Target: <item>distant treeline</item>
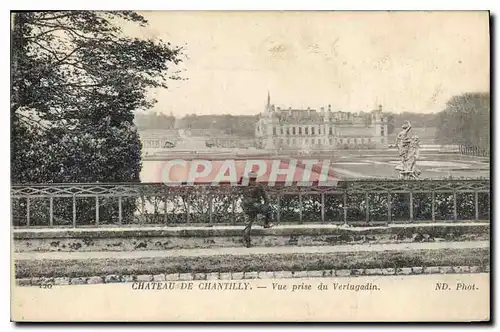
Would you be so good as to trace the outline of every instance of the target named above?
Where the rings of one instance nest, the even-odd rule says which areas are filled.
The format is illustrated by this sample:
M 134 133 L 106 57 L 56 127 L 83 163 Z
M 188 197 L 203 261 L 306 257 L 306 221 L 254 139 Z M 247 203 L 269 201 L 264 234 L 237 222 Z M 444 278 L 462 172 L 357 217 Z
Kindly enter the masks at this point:
M 489 150 L 490 133 L 489 129 L 490 111 L 490 93 L 467 93 L 462 95 L 452 97 L 448 102 L 445 109 L 438 113 L 425 114 L 411 112 L 397 113 L 386 113 L 389 122 L 388 135 L 396 133 L 405 121 L 410 121 L 414 128 L 436 128 L 436 144 L 454 144 L 469 147 L 477 147 L 483 150 Z M 172 114 L 168 115 L 160 113 L 148 113 L 136 115 L 136 123 L 139 129 L 171 129 L 175 128 L 186 129 L 209 129 L 223 134 L 247 137 L 254 135 L 255 125 L 258 119 L 258 115 L 200 115 L 192 114 L 176 119 Z M 365 116 L 368 123 L 370 120 L 370 113 L 361 112 L 359 116 Z
M 435 127 L 438 114 L 433 113 L 427 114 L 408 112 L 404 112 L 399 114 L 391 113 L 387 113 L 388 121 L 389 121 L 388 128 L 388 133 L 391 134 L 398 131 L 406 120 L 411 122 L 413 128 L 428 128 Z
M 136 126 L 140 129 L 174 129 L 175 127 L 176 118 L 172 114 L 168 115 L 161 113 L 152 112 L 154 113 L 139 113 L 135 115 L 135 122 Z
M 437 130 L 436 135 L 437 141 L 442 144 L 456 144 L 461 146 L 468 150 L 471 148 L 487 155 L 490 150 L 490 93 L 466 93 L 461 95 L 452 97 L 447 103 L 445 110 L 439 113 L 436 123 Z
M 255 115 L 231 115 L 227 114 L 223 115 L 201 115 L 191 114 L 179 119 L 179 127 L 186 129 L 210 129 L 229 135 L 234 135 L 246 137 L 253 136 L 255 131 L 255 125 L 259 117 Z
M 234 135 L 246 137 L 253 136 L 258 116 L 254 115 L 201 115 L 191 114 L 177 119 L 172 115 L 167 115 L 160 113 L 147 113 L 136 115 L 136 124 L 139 129 L 172 129 L 176 128 L 183 129 L 210 129 L 216 132 L 229 135 Z

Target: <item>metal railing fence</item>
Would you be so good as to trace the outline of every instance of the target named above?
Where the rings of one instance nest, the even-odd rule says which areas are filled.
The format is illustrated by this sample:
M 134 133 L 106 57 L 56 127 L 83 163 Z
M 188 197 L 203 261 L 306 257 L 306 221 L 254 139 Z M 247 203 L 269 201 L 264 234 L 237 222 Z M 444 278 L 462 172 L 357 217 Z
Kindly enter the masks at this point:
M 11 186 L 12 224 L 16 227 L 70 227 L 116 225 L 168 225 L 191 224 L 243 224 L 245 217 L 241 205 L 246 187 L 236 186 L 183 186 L 173 187 L 158 183 L 138 184 L 95 184 L 50 184 L 16 185 Z M 340 181 L 336 187 L 267 187 L 274 223 L 378 223 L 453 221 L 466 220 L 490 220 L 490 179 L 432 180 L 377 180 Z

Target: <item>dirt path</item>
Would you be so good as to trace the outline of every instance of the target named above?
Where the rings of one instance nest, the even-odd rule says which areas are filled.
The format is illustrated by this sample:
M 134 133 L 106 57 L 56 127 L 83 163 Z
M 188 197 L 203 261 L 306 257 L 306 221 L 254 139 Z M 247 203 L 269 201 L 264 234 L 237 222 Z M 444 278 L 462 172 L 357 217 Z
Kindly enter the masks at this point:
M 64 233 L 70 231 L 71 233 L 98 232 L 135 231 L 151 231 L 164 229 L 167 230 L 197 230 L 202 229 L 225 230 L 234 229 L 243 230 L 246 225 L 212 225 L 214 226 L 198 225 L 190 226 L 186 225 L 178 226 L 168 226 L 162 227 L 158 225 L 154 226 L 139 225 L 109 226 L 103 225 L 99 227 L 91 227 L 69 228 L 65 227 L 57 228 L 24 228 L 14 229 L 13 233 Z M 297 225 L 289 224 L 279 224 L 275 225 L 269 230 L 278 229 L 333 229 L 337 228 L 346 229 L 353 232 L 373 229 L 390 228 L 426 227 L 453 226 L 487 226 L 491 224 L 487 221 L 483 222 L 446 222 L 420 223 L 416 222 L 412 223 L 390 224 L 386 226 L 346 227 L 346 226 L 331 224 L 301 224 Z M 262 225 L 256 225 L 255 228 L 260 228 Z

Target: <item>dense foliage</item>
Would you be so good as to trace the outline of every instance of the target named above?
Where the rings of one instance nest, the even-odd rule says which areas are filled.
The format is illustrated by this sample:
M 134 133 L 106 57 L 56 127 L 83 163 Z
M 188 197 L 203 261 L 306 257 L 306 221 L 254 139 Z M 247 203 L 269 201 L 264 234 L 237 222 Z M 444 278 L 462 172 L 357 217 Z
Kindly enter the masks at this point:
M 166 88 L 168 79 L 179 79 L 178 75 L 169 68 L 181 61 L 182 49 L 160 41 L 140 39 L 124 35 L 121 26 L 128 25 L 144 26 L 148 23 L 143 16 L 133 12 L 110 12 L 67 11 L 63 12 L 22 12 L 13 14 L 12 43 L 11 138 L 11 178 L 14 183 L 81 182 L 113 182 L 138 181 L 140 169 L 140 140 L 133 124 L 133 111 L 150 108 L 156 102 L 146 97 L 149 88 Z

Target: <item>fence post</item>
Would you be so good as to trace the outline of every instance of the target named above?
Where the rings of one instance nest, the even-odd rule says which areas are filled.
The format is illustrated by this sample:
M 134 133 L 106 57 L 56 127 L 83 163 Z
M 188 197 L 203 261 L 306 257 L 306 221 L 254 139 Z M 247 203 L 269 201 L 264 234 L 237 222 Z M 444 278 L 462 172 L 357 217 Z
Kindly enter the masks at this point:
M 26 199 L 26 205 L 27 221 L 27 225 L 29 228 L 30 224 L 30 199 L 28 196 Z
M 96 225 L 99 225 L 99 198 L 97 195 L 95 198 L 95 208 L 96 210 L 95 215 L 95 219 Z
M 431 202 L 431 216 L 433 223 L 435 220 L 435 193 L 436 192 L 432 191 Z
M 391 223 L 392 221 L 392 213 L 391 198 L 391 194 L 390 192 L 386 195 L 388 195 L 387 205 L 388 213 L 388 222 Z
M 72 220 L 73 227 L 76 228 L 76 195 L 73 195 L 72 200 L 72 217 L 73 217 Z
M 365 192 L 365 212 L 366 222 L 368 223 L 370 221 L 369 204 L 369 193 L 367 192 Z
M 325 194 L 323 193 L 321 193 L 321 218 L 322 222 L 325 222 Z
M 118 222 L 120 226 L 122 223 L 122 196 L 118 196 Z
M 345 189 L 343 196 L 343 209 L 344 219 L 344 223 L 347 224 L 347 189 Z
M 302 204 L 303 206 L 302 198 L 302 194 L 299 190 L 299 222 L 302 223 L 303 219 L 303 208 Z
M 491 192 L 487 192 L 489 193 L 486 193 L 487 197 L 488 207 L 487 212 L 487 216 L 490 220 L 491 222 Z
M 453 195 L 453 220 L 457 221 L 456 220 L 458 219 L 457 212 L 457 194 L 454 190 Z
M 231 202 L 232 216 L 232 222 L 234 226 L 236 223 L 236 218 L 235 203 L 235 199 L 233 195 L 231 196 L 232 198 Z
M 190 223 L 190 202 L 189 195 L 186 195 L 186 222 L 189 223 Z
M 164 202 L 164 224 L 167 224 L 168 222 L 168 196 L 165 192 L 164 198 L 163 196 Z
M 282 194 L 278 193 L 277 198 L 277 223 L 280 223 L 280 216 L 281 218 L 280 213 L 281 215 L 280 211 L 281 195 Z
M 409 207 L 410 221 L 413 221 L 414 217 L 413 204 L 413 194 L 410 190 L 409 197 Z
M 475 220 L 479 220 L 479 207 L 478 200 L 479 202 L 478 197 L 478 193 L 476 190 L 475 195 Z
M 212 214 L 213 206 L 213 196 L 211 193 L 209 196 L 209 223 L 212 224 L 213 222 L 213 212 Z
M 52 195 L 49 199 L 49 226 L 53 226 L 53 198 Z
M 141 217 L 140 224 L 141 226 L 146 223 L 147 216 L 145 208 L 145 195 L 143 191 L 141 194 L 141 213 L 142 219 Z

